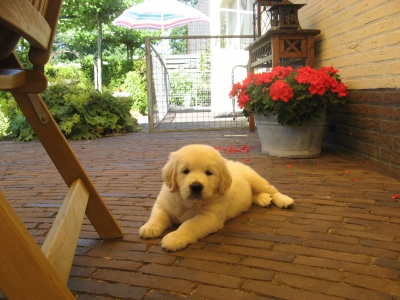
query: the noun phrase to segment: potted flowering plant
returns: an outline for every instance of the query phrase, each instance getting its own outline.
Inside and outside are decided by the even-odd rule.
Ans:
[[[317,70],[308,66],[301,67],[294,71],[292,67],[276,66],[272,71],[258,74],[251,73],[240,83],[234,84],[229,94],[230,98],[237,97],[238,106],[242,108],[245,116],[254,113],[258,132],[263,146],[263,152],[271,155],[285,157],[316,157],[320,152],[326,121],[326,112],[333,113],[343,108],[348,93],[347,86],[342,83],[337,70],[332,67],[323,67]],[[273,122],[275,127],[267,129],[266,137],[260,135],[260,128],[266,124],[271,125]],[[310,129],[305,126],[318,126]],[[284,145],[276,145],[278,142]],[[289,136],[286,140],[284,135]]]
[[[342,108],[346,100],[345,96],[348,94],[347,87],[341,81],[338,71],[331,67],[323,67],[317,70],[308,66],[302,67],[294,71],[292,67],[286,67],[278,66],[273,68],[271,72],[260,73],[260,74],[249,73],[246,79],[241,83],[234,84],[229,95],[231,97],[237,97],[238,106],[243,109],[244,116],[248,116],[252,113],[260,113],[266,115],[277,115],[278,122],[282,125],[299,126],[306,124],[311,121],[323,117],[326,111],[332,113]]]

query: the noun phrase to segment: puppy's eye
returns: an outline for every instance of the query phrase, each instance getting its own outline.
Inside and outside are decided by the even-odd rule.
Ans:
[[[183,172],[185,174],[189,174],[190,170],[189,172],[189,169],[184,169]]]
[[[212,172],[211,172],[207,170],[207,171],[204,173],[208,176],[212,175]]]

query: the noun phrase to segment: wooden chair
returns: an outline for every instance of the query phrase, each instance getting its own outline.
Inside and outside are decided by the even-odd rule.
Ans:
[[[120,228],[53,119],[40,95],[47,87],[47,80],[44,74],[44,66],[48,61],[63,0],[0,0],[0,90],[10,91],[56,167],[69,188],[68,193],[44,242],[41,250],[0,191],[0,289],[8,299],[75,299],[66,285],[85,213],[100,236],[105,239],[118,238],[123,236]],[[24,69],[13,51],[21,36],[30,43],[29,61],[33,64],[33,70]]]

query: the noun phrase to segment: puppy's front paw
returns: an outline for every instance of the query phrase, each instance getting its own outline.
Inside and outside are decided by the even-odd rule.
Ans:
[[[180,234],[176,232],[171,232],[164,237],[161,242],[161,245],[165,250],[170,251],[176,251],[184,248],[190,243],[183,238],[182,238],[181,234]]]
[[[265,193],[260,193],[260,194],[253,196],[253,203],[261,207],[268,207],[271,203],[272,199],[270,195],[271,194]]]
[[[273,200],[275,205],[280,208],[287,208],[293,205],[294,201],[293,199],[288,196],[281,194],[275,194]]]
[[[139,236],[144,239],[152,238],[156,238],[160,236],[163,232],[163,228],[154,224],[145,223],[139,230]]]

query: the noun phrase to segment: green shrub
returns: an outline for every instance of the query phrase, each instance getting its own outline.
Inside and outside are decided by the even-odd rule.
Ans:
[[[3,117],[3,134],[0,134],[0,138],[8,137],[23,141],[31,140],[35,139],[34,133],[29,124],[26,120],[22,112],[16,102],[12,96],[10,92],[4,92],[0,91],[0,110]]]
[[[136,120],[131,116],[130,112],[133,102],[132,97],[115,97],[108,91],[101,93],[89,88],[83,88],[77,85],[69,86],[63,83],[59,83],[50,86],[42,95],[42,97],[62,132],[68,138],[77,140],[86,139],[92,139],[116,133],[131,132],[136,132],[140,130]],[[7,107],[2,110],[3,114],[11,121],[6,132],[7,136],[12,137],[18,140],[32,140],[37,138],[25,118],[13,99],[7,99]]]
[[[146,79],[141,72],[135,71],[130,71],[127,75],[124,83],[122,87],[127,92],[131,95],[133,100],[133,104],[132,109],[139,111],[142,115],[146,115],[148,106],[147,105],[147,88]]]
[[[123,83],[125,79],[128,72],[135,69],[135,63],[131,61],[126,60],[116,56],[103,56],[102,77],[102,86],[120,87]],[[85,77],[93,81],[94,81],[94,76],[93,55],[89,55],[84,57],[80,60],[82,73],[83,73]]]
[[[8,122],[8,117],[7,119],[1,111],[0,109],[0,139],[2,139],[6,133],[6,129],[7,129],[9,125]]]
[[[179,71],[181,72],[175,72],[170,75],[170,94],[175,96],[170,98],[170,103],[172,105],[177,105],[181,106],[184,105],[185,97],[192,94],[194,84],[193,79],[189,73],[183,70]]]

